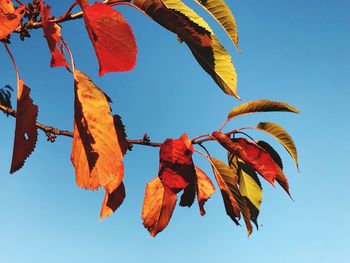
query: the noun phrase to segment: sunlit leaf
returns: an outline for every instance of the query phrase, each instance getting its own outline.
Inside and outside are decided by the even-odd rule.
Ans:
[[[227,33],[237,48],[238,48],[238,42],[239,38],[238,36],[236,22],[234,17],[230,9],[227,5],[224,0],[195,0],[195,1],[207,10],[219,23],[224,29]]]
[[[159,176],[163,184],[173,191],[175,194],[187,187],[189,183],[195,179],[195,170],[192,158],[193,151],[193,147],[190,140],[185,133],[178,139],[166,139],[160,147],[160,155]]]
[[[106,73],[111,72],[129,71],[134,67],[136,63],[137,49],[136,42],[130,26],[120,13],[108,5],[103,3],[97,2],[91,5],[87,5],[85,1],[80,1],[83,11],[84,19],[86,27],[100,65],[99,74],[101,76]]]
[[[204,205],[207,200],[211,197],[211,195],[215,193],[215,189],[213,184],[209,177],[199,168],[195,166],[196,172],[197,182],[196,187],[197,197],[201,215],[204,216],[206,212],[204,209]]]
[[[177,201],[177,196],[172,191],[168,189],[166,190],[158,176],[147,184],[143,203],[142,212],[142,216],[143,224],[148,230],[152,236],[156,236],[160,232],[167,226],[170,220]]]
[[[230,111],[228,115],[228,118],[232,118],[241,115],[257,112],[272,112],[276,111],[289,112],[299,113],[299,110],[290,105],[286,103],[267,100],[254,100],[256,101],[252,101],[245,103],[241,104],[237,106]]]
[[[297,168],[298,168],[298,161],[297,150],[295,144],[293,140],[286,130],[281,126],[275,123],[271,122],[260,122],[257,126],[257,128],[262,130],[270,134],[275,138],[282,144],[293,159]]]
[[[6,37],[10,34],[15,30],[16,30],[20,23],[25,13],[24,11],[25,9],[25,5],[22,5],[15,9],[12,2],[8,0],[0,0],[0,40]]]
[[[40,0],[40,8],[42,24],[44,35],[47,41],[51,54],[51,67],[64,66],[68,66],[68,63],[65,58],[63,46],[60,39],[61,37],[61,27],[57,24],[49,20],[51,17],[51,7],[48,5],[44,5],[43,1]]]
[[[25,85],[23,80],[19,80],[17,94],[17,109],[16,122],[14,143],[12,159],[10,173],[13,173],[20,169],[24,164],[29,155],[34,151],[37,140],[38,134],[36,125],[36,121],[38,113],[38,107],[35,105],[30,97],[30,88]]]
[[[78,185],[81,187],[94,189],[101,185],[108,193],[112,193],[122,182],[124,171],[122,160],[123,154],[120,146],[115,128],[114,121],[109,104],[110,99],[83,73],[77,70],[74,72],[75,84],[75,126],[73,142],[71,159],[75,169]]]
[[[101,209],[100,216],[100,220],[101,220],[109,216],[115,212],[120,206],[123,202],[125,198],[126,194],[125,193],[125,188],[123,182],[117,187],[119,188],[116,189],[111,193],[106,192],[105,195]]]

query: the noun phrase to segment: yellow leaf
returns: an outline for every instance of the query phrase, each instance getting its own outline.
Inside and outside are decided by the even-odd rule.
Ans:
[[[194,0],[210,13],[224,29],[233,42],[237,49],[238,49],[238,43],[239,39],[237,29],[236,22],[234,17],[231,11],[227,5],[224,0]]]

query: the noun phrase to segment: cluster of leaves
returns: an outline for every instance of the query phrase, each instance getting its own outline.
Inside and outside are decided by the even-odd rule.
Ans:
[[[10,172],[14,173],[24,165],[25,161],[34,150],[38,135],[38,108],[30,97],[30,90],[19,76],[15,61],[8,46],[10,33],[19,32],[22,40],[30,35],[27,30],[41,27],[51,55],[50,67],[64,66],[73,75],[75,100],[74,105],[74,127],[71,160],[75,170],[76,182],[79,187],[92,190],[103,188],[106,192],[100,213],[101,219],[109,216],[121,205],[125,197],[123,157],[130,146],[120,116],[111,114],[110,99],[85,73],[75,69],[72,53],[62,35],[59,23],[82,17],[89,37],[93,45],[99,65],[99,76],[111,72],[129,71],[135,66],[137,53],[136,41],[131,28],[120,12],[114,10],[113,6],[128,5],[146,14],[156,22],[178,36],[179,41],[186,44],[199,64],[226,94],[239,98],[237,91],[237,76],[229,54],[219,41],[210,27],[199,15],[180,0],[108,0],[91,4],[86,0],[75,0],[65,14],[57,18],[51,17],[51,7],[44,4],[43,0],[34,0],[26,5],[15,7],[11,0],[0,0],[0,37],[14,64],[17,76],[17,106],[15,136],[12,162]],[[142,213],[143,224],[154,237],[167,226],[177,202],[177,194],[182,192],[180,206],[191,206],[197,196],[201,215],[205,215],[204,204],[215,191],[214,185],[204,171],[194,165],[192,157],[195,151],[204,156],[211,164],[217,184],[222,194],[226,212],[237,225],[243,216],[249,235],[252,231],[251,221],[257,225],[257,219],[262,198],[262,188],[257,173],[273,185],[275,179],[289,195],[288,182],[284,174],[281,159],[271,146],[265,142],[236,137],[244,129],[253,128],[270,134],[280,141],[297,163],[297,152],[293,141],[286,131],[279,125],[269,122],[260,123],[255,127],[239,128],[225,134],[221,132],[222,128],[235,117],[250,113],[268,111],[281,111],[298,112],[298,110],[285,103],[261,100],[243,104],[233,109],[222,126],[210,135],[204,135],[191,139],[185,133],[178,139],[166,139],[162,144],[152,143],[144,139],[141,144],[160,147],[160,162],[158,176],[147,184]],[[238,49],[238,36],[235,20],[230,10],[223,0],[194,0],[211,14],[223,28]],[[229,152],[227,164],[210,156],[203,143],[212,140],[216,141]],[[10,108],[10,92],[0,90],[0,103]],[[205,149],[206,155],[193,147],[198,144]],[[77,5],[82,10],[75,14],[71,12]],[[70,59],[65,58],[68,52]]]

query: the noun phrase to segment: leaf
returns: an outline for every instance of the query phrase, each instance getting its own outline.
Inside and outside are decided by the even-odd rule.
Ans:
[[[183,41],[195,43],[201,46],[210,46],[211,40],[211,33],[207,29],[198,23],[197,16],[187,16],[177,10],[166,6],[164,1],[160,0],[135,0],[134,4],[142,10],[148,15],[155,21],[162,26],[168,30],[178,35],[179,38]]]
[[[114,123],[115,128],[117,133],[118,141],[123,155],[125,155],[125,154],[129,147],[129,143],[128,142],[124,124],[122,122],[121,116],[117,115],[113,115]]]
[[[224,29],[233,42],[236,47],[237,48],[238,48],[238,44],[239,38],[238,36],[236,22],[234,17],[230,9],[227,5],[224,0],[194,0],[210,13]]]
[[[0,105],[6,106],[7,107],[12,108],[11,99],[11,93],[13,92],[13,88],[11,86],[7,85],[6,86],[0,89]]]
[[[191,207],[194,202],[196,194],[196,184],[195,180],[191,180],[188,185],[184,190],[182,195],[181,196],[180,202],[179,205],[183,207],[188,206],[186,207]]]
[[[105,195],[100,214],[100,220],[106,218],[115,212],[120,206],[123,202],[125,198],[126,194],[125,193],[125,187],[123,183],[123,181],[118,187],[118,188],[111,193],[106,192]]]
[[[16,30],[20,23],[25,13],[25,5],[22,5],[15,9],[12,2],[8,0],[1,0],[0,3],[0,40],[5,38],[15,30]]]
[[[38,107],[35,105],[30,97],[30,88],[25,85],[23,80],[19,80],[18,84],[17,99],[17,109],[16,122],[14,143],[12,159],[11,167],[10,172],[11,174],[22,168],[26,160],[30,155],[34,151],[37,140],[38,134],[36,125],[36,121],[38,113]]]
[[[238,177],[235,171],[219,160],[214,158],[210,158],[213,165],[213,169],[215,177],[221,192],[223,199],[227,215],[238,225],[238,219],[240,219],[240,208],[237,201],[232,192],[231,189],[237,188]]]
[[[147,184],[143,203],[142,212],[142,216],[143,224],[148,230],[152,236],[156,236],[160,232],[165,229],[169,222],[176,204],[177,196],[170,190],[166,190],[158,176],[151,181]]]
[[[95,4],[89,5],[80,0],[79,2],[82,7],[85,24],[91,41],[94,47],[96,55],[100,65],[99,74],[101,76],[106,73],[111,72],[119,72],[130,71],[136,65],[137,48],[135,39],[130,26],[120,13],[109,6],[103,3],[96,2]]]
[[[257,126],[257,128],[264,131],[268,133],[278,140],[284,147],[293,159],[297,168],[298,168],[298,161],[297,150],[295,144],[293,140],[286,130],[281,126],[275,123],[271,122],[260,122]]]
[[[299,113],[299,110],[290,105],[286,103],[267,100],[254,100],[256,101],[252,101],[239,105],[231,110],[228,115],[228,119],[241,115],[248,114],[256,112],[272,112],[276,111],[289,112]]]
[[[193,151],[193,147],[190,140],[185,133],[178,139],[166,139],[160,147],[160,158],[159,173],[158,175],[161,180],[163,184],[176,193],[186,188],[191,181],[195,179],[195,170],[192,158]]]
[[[75,87],[75,125],[72,150],[71,159],[75,169],[78,186],[90,189],[95,189],[101,186],[110,194],[119,186],[122,181],[124,173],[123,162],[122,164],[123,154],[118,139],[114,124],[114,121],[109,104],[110,100],[85,74],[77,70],[74,71]]]
[[[289,188],[289,184],[287,179],[285,175],[284,175],[282,162],[280,157],[276,151],[274,150],[272,146],[267,143],[263,141],[261,141],[257,142],[258,145],[266,150],[274,160],[276,164],[277,172],[276,176],[276,180],[291,198],[292,199],[293,199],[290,193]]]
[[[55,67],[62,66],[67,67],[68,63],[65,58],[63,46],[61,42],[61,27],[57,24],[49,20],[51,16],[51,7],[48,5],[44,5],[43,1],[40,0],[40,8],[42,24],[44,35],[47,41],[51,54],[51,61],[50,63],[51,67]]]
[[[276,176],[276,165],[269,153],[255,143],[247,140],[243,138],[233,139],[232,140],[226,135],[220,132],[216,131],[211,134],[224,148],[246,163],[250,165],[265,179],[274,186],[274,180]]]
[[[206,202],[211,196],[211,195],[215,193],[215,189],[213,184],[209,177],[199,168],[195,166],[196,171],[197,183],[196,182],[197,197],[201,215],[204,216],[206,212],[204,209],[204,205]]]
[[[189,47],[192,53],[198,62],[202,67],[213,79],[225,93],[240,98],[237,94],[237,78],[235,70],[233,66],[231,58],[229,54],[217,39],[209,25],[195,12],[181,1],[179,0],[155,0],[136,0],[135,3],[140,9],[144,11],[157,22],[166,28],[176,33],[181,41],[184,41]],[[199,32],[210,37],[211,41],[194,41],[193,36],[198,37],[198,34],[192,32]],[[173,24],[177,26],[169,26],[174,21],[181,21],[185,20],[184,25],[179,27],[177,22]],[[178,17],[181,17],[185,19],[178,20]]]

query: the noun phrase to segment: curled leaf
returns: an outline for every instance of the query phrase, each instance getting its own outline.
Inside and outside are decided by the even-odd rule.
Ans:
[[[256,101],[252,101],[245,103],[241,104],[237,106],[230,111],[228,115],[228,119],[241,115],[248,114],[256,112],[273,112],[277,111],[284,112],[293,112],[298,114],[299,110],[290,105],[286,103],[267,100],[254,100]]]
[[[196,187],[197,197],[201,215],[204,216],[206,212],[204,209],[204,205],[206,202],[211,196],[211,195],[215,193],[215,189],[213,184],[209,177],[199,168],[195,166],[196,172],[197,182]]]
[[[125,193],[125,188],[123,182],[118,186],[118,188],[111,193],[106,192],[105,195],[101,209],[100,216],[100,220],[101,220],[109,216],[117,210],[123,202],[125,198],[126,194]]]
[[[68,63],[65,58],[63,46],[61,42],[61,27],[57,24],[49,20],[51,16],[51,7],[48,5],[44,5],[43,1],[40,0],[40,8],[42,24],[44,35],[47,41],[51,54],[51,61],[50,63],[51,67],[55,67],[62,66],[67,67]]]
[[[135,39],[130,26],[120,13],[108,5],[103,3],[97,2],[91,5],[87,5],[86,1],[79,0],[80,4],[82,7],[85,24],[91,41],[94,47],[96,55],[100,65],[99,74],[101,76],[106,73],[111,72],[121,72],[130,70],[136,65],[137,48]]]
[[[156,236],[160,232],[165,229],[168,224],[170,220],[177,201],[177,196],[170,190],[165,189],[166,186],[163,185],[158,176],[151,181],[147,184],[143,203],[142,212],[142,216],[143,224],[148,230],[152,236]]]
[[[193,147],[190,140],[185,133],[178,139],[166,139],[163,143],[160,148],[160,158],[159,173],[158,175],[164,185],[171,189],[175,194],[187,187],[191,181],[193,181],[195,177],[195,170],[192,158],[193,151]]]
[[[20,169],[24,164],[26,160],[34,150],[37,140],[38,134],[36,125],[36,121],[38,113],[38,107],[35,105],[30,97],[30,88],[25,85],[23,80],[19,80],[18,86],[17,101],[17,109],[16,122],[14,143],[12,159],[10,173],[13,173]]]
[[[25,13],[24,11],[25,9],[25,5],[22,5],[15,9],[12,2],[9,0],[0,0],[0,40],[5,38],[15,30],[16,30],[20,23]]]
[[[275,123],[271,122],[260,122],[257,126],[257,128],[264,131],[268,133],[278,140],[284,147],[293,159],[297,168],[298,168],[298,161],[297,150],[295,144],[293,140],[286,130],[281,126]]]
[[[115,128],[114,121],[109,104],[110,99],[82,72],[74,70],[75,86],[75,116],[74,114],[75,126],[71,158],[75,169],[78,185],[82,187],[94,189],[101,185],[108,193],[112,193],[122,182],[124,171],[122,160],[123,154],[120,146]]]
[[[236,47],[237,48],[238,48],[238,44],[239,38],[238,36],[236,22],[234,17],[230,9],[227,5],[224,0],[194,0],[210,13],[218,22],[224,29]]]

